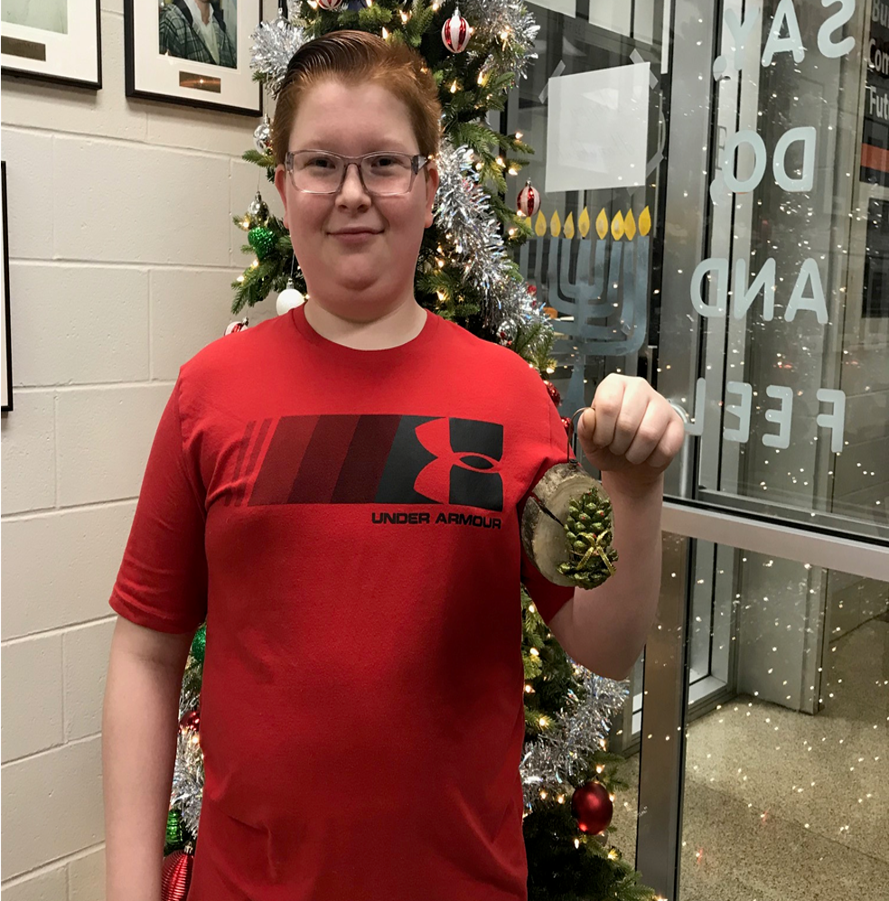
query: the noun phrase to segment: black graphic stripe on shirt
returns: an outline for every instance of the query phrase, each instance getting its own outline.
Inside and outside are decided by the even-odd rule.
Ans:
[[[257,472],[249,498],[248,506],[287,504],[388,504],[392,505],[441,504],[463,505],[498,511],[503,510],[503,485],[500,473],[503,450],[503,425],[479,420],[424,416],[336,414],[332,415],[281,417],[267,442],[256,439],[246,475],[251,474],[263,444],[268,445]]]

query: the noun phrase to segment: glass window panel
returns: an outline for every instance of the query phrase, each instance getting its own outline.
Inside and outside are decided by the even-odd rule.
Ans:
[[[869,897],[889,879],[889,811],[884,794],[889,775],[889,687],[889,584],[813,566],[711,544],[697,559],[722,561],[735,591],[712,593],[712,611],[734,621],[732,695],[696,718],[690,701],[683,810],[680,901],[810,901],[814,898]],[[713,646],[719,642],[716,626],[709,633]]]
[[[729,60],[724,76],[715,84],[716,138],[710,151],[701,157],[708,172],[711,230],[703,252],[689,260],[687,309],[702,330],[702,353],[698,375],[704,394],[682,391],[702,433],[696,488],[699,497],[797,519],[800,512],[838,515],[847,528],[886,535],[889,482],[885,450],[889,432],[889,371],[884,363],[889,339],[882,277],[889,225],[884,213],[889,190],[858,162],[882,160],[870,142],[887,145],[862,99],[869,91],[889,88],[887,77],[868,69],[861,51],[876,28],[861,3],[843,29],[825,28],[826,13],[796,4],[782,32],[784,44],[771,35],[779,0],[765,0],[752,32],[735,56],[728,16],[752,17],[754,9],[727,2],[716,8],[712,26],[723,25],[723,60]],[[853,49],[836,48],[845,34],[855,38]],[[798,23],[799,41],[794,54],[789,36]],[[770,47],[776,50],[768,66],[762,63]]]

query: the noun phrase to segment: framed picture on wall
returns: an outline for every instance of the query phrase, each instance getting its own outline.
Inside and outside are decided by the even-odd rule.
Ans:
[[[0,11],[0,61],[3,73],[98,89],[102,86],[101,77],[100,0],[2,0]]]
[[[256,116],[262,114],[262,93],[260,83],[253,80],[250,62],[251,35],[260,23],[260,0],[124,0],[126,83],[126,96],[162,101]]]
[[[2,285],[2,309],[0,309],[0,355],[0,398],[3,412],[12,411],[12,382],[10,316],[7,209],[6,170],[6,161],[0,163],[0,207],[2,207],[2,258],[3,272],[0,281]]]

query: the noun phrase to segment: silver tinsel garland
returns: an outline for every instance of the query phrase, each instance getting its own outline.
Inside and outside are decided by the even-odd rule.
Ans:
[[[517,279],[501,234],[498,220],[492,211],[487,193],[478,182],[470,150],[464,147],[456,149],[445,138],[441,144],[438,160],[440,183],[436,201],[436,214],[439,230],[451,244],[449,257],[463,266],[463,279],[485,297],[484,324],[506,341],[514,339],[518,324],[540,323],[545,329],[552,329],[549,319],[542,311],[536,299],[530,295],[523,280]]]
[[[280,16],[272,22],[262,22],[252,34],[251,59],[251,66],[254,72],[259,74],[263,83],[273,97],[277,96],[291,58],[306,40],[306,33],[298,22],[292,22]]]
[[[533,48],[539,29],[534,18],[521,0],[461,0],[461,10],[473,28],[495,46],[494,52],[485,52],[486,61],[481,73],[494,76],[512,70],[516,78],[526,77],[525,70],[530,62],[538,57]]]
[[[173,777],[170,806],[180,809],[183,824],[193,836],[197,836],[200,817],[204,780],[203,752],[199,742],[193,741],[199,734],[187,729],[181,729],[177,741],[177,751]],[[200,685],[200,665],[196,670],[194,662],[190,659],[189,664],[191,668],[186,675],[179,703],[179,720],[187,713],[196,709],[199,704],[199,690],[194,687]]]
[[[622,709],[628,696],[628,683],[615,681],[597,675],[574,662],[574,671],[584,696],[582,700],[571,691],[572,709],[564,710],[562,718],[556,721],[551,728],[534,740],[526,743],[524,756],[520,766],[526,812],[530,812],[541,791],[555,794],[574,792],[577,771],[584,768],[586,762],[593,752],[602,750],[608,735],[610,719]]]

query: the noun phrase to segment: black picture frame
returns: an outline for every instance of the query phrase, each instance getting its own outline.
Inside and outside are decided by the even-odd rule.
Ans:
[[[202,109],[214,110],[259,118],[263,112],[262,85],[253,79],[250,58],[251,35],[261,22],[261,0],[228,0],[236,5],[237,14],[235,47],[236,63],[235,67],[198,61],[160,53],[158,36],[159,8],[157,0],[124,0],[125,74],[125,92],[127,97],[150,100]],[[174,5],[179,6],[186,21],[192,17],[183,0],[169,0]],[[201,39],[195,38],[201,48],[206,46]]]
[[[2,335],[0,335],[0,385],[0,411],[5,413],[13,410],[12,357],[9,277],[7,198],[7,178],[5,161],[0,161],[0,207],[2,207],[2,258],[3,262],[2,289],[3,293],[2,304]]]
[[[101,0],[65,0],[65,33],[4,19],[0,23],[0,69],[3,75],[67,86],[79,87],[99,91],[102,87],[101,21]],[[4,2],[3,17],[12,16],[12,7],[9,2]]]

